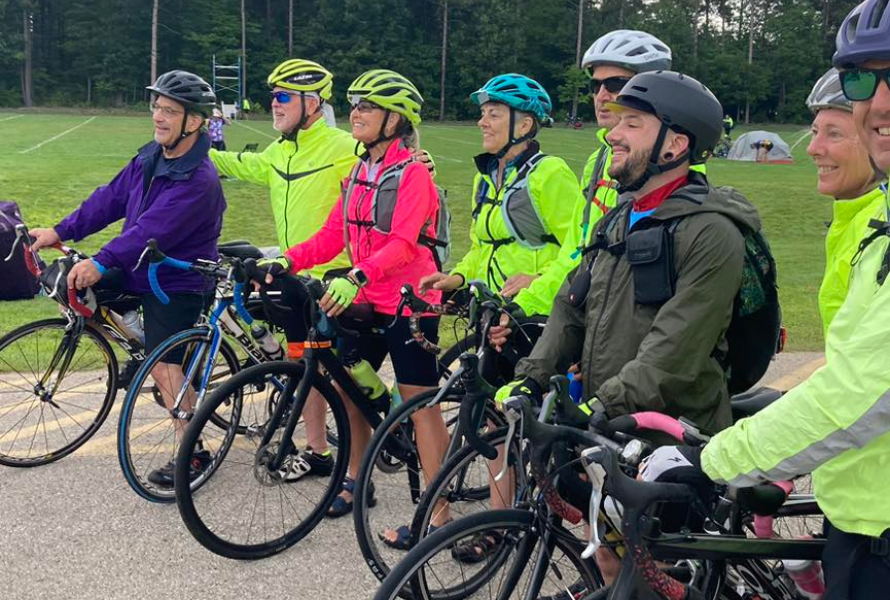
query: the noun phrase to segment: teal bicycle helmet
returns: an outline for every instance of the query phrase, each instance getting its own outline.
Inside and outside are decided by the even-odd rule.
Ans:
[[[548,93],[537,81],[523,75],[511,73],[494,76],[481,88],[470,95],[471,101],[480,106],[489,102],[494,102],[506,105],[510,110],[510,121],[509,126],[510,140],[497,154],[497,158],[502,158],[512,146],[532,138],[537,134],[537,124],[549,121],[552,108],[552,102]],[[516,110],[532,114],[536,121],[535,125],[529,133],[519,138],[514,138],[515,114]]]

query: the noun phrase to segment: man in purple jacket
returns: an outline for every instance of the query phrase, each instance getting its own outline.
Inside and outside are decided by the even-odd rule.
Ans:
[[[154,126],[154,141],[141,148],[136,156],[110,183],[95,190],[82,205],[53,228],[34,229],[29,233],[37,239],[32,248],[38,249],[66,240],[78,241],[122,219],[124,223],[121,234],[110,241],[90,260],[81,261],[72,268],[67,279],[69,288],[83,289],[98,283],[109,269],[121,270],[123,290],[140,296],[143,311],[146,351],[151,352],[167,338],[194,325],[212,294],[213,285],[199,274],[164,268],[159,273],[160,284],[170,297],[170,303],[164,306],[151,292],[146,264],[133,271],[149,239],[156,239],[160,250],[172,257],[188,261],[218,259],[217,244],[226,204],[217,172],[208,157],[210,139],[201,127],[216,103],[216,97],[210,85],[198,76],[184,71],[173,71],[161,75],[149,89],[152,93],[151,109]],[[175,396],[170,390],[180,390],[184,377],[179,364],[171,362],[160,364],[151,372],[170,407]],[[172,463],[148,475],[150,482],[173,487]],[[181,431],[184,423],[176,422],[176,430]]]

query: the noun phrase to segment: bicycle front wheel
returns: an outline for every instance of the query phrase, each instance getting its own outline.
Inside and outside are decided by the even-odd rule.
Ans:
[[[89,440],[102,426],[113,405],[117,389],[118,374],[117,361],[111,346],[91,324],[87,323],[79,334],[62,317],[38,321],[21,327],[0,338],[0,465],[15,467],[31,467],[48,464],[69,455]]]
[[[474,600],[552,598],[565,594],[569,599],[586,595],[602,585],[602,579],[594,561],[581,558],[583,543],[558,525],[540,518],[531,511],[510,509],[490,511],[472,515],[443,527],[426,538],[406,555],[383,582],[374,600],[389,600],[409,596],[415,600],[449,600],[470,599]],[[458,560],[453,548],[472,543],[473,538],[490,535],[498,540],[493,550],[486,556],[474,562]]]
[[[303,416],[299,415],[292,436],[285,440],[285,430],[295,405],[294,393],[305,372],[305,362],[274,361],[245,369],[225,382],[209,396],[197,411],[183,437],[176,462],[175,491],[180,514],[192,535],[206,548],[219,555],[236,559],[258,559],[274,555],[288,548],[307,535],[324,516],[340,489],[348,467],[349,443],[348,417],[342,401],[329,382],[313,372],[311,385],[324,398],[328,431],[336,435],[338,446],[332,449],[329,472],[301,469],[299,449],[307,447],[308,434]],[[189,482],[194,472],[194,460],[203,450],[204,440],[213,436],[217,428],[212,421],[213,412],[233,398],[241,398],[243,406],[275,406],[271,419],[235,438],[225,452],[217,453],[206,467],[214,472],[199,490]],[[287,458],[277,469],[272,464],[282,445],[286,446]],[[232,423],[238,424],[237,413]]]
[[[188,421],[207,394],[240,369],[239,357],[226,341],[222,339],[217,351],[212,346],[213,329],[200,327],[178,333],[161,344],[144,362],[130,385],[121,410],[118,431],[118,459],[127,483],[138,495],[152,502],[171,503],[175,500],[173,481],[173,466],[180,439]],[[205,433],[200,460],[210,465],[212,457],[225,451],[237,431],[232,426],[233,414],[247,422],[266,407],[241,406],[241,397],[233,396],[219,406],[211,418],[215,427]],[[208,467],[192,483],[197,487],[213,473]]]

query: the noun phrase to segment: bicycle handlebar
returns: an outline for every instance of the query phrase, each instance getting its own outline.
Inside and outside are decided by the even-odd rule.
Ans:
[[[420,320],[425,313],[431,313],[441,316],[453,315],[458,316],[465,312],[464,308],[454,303],[433,304],[416,295],[412,285],[404,284],[400,290],[401,299],[390,327],[394,326],[406,307],[412,312],[409,318],[409,330],[414,340],[426,351],[436,355],[440,354],[442,349],[439,345],[428,340],[421,329]]]

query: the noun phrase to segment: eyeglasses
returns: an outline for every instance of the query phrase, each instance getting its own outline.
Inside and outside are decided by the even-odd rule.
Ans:
[[[293,96],[300,96],[301,94],[299,93],[283,91],[270,91],[271,98],[281,104],[286,104],[291,102]]]
[[[616,76],[603,79],[591,79],[590,88],[594,95],[598,94],[603,85],[610,94],[618,94],[621,90],[630,79],[631,78]]]
[[[371,112],[375,110],[381,110],[383,108],[374,103],[366,100],[355,101],[351,106],[351,111],[357,110],[361,114],[366,114]]]
[[[176,115],[183,114],[185,111],[175,109],[171,107],[158,105],[156,102],[151,102],[149,106],[151,114],[156,114],[159,110],[165,118],[170,118]]]
[[[858,68],[841,72],[840,77],[841,87],[846,98],[852,101],[865,101],[871,99],[875,94],[879,85],[882,80],[890,87],[890,68],[878,69]]]

